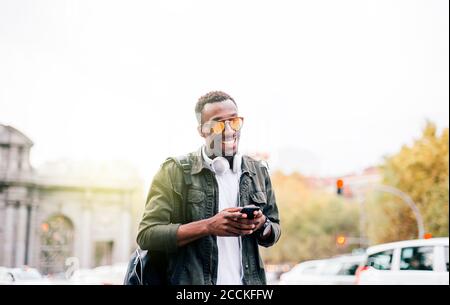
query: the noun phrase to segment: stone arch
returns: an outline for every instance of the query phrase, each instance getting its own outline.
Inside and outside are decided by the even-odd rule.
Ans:
[[[67,258],[73,256],[74,248],[74,225],[70,218],[62,214],[53,214],[40,224],[40,243],[41,247],[40,252],[40,269],[45,274],[63,273],[65,269],[65,263]]]

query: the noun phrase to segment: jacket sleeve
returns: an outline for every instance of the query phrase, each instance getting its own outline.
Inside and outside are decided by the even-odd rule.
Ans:
[[[162,251],[168,253],[176,251],[177,247],[177,231],[180,225],[171,223],[171,219],[174,211],[176,196],[170,176],[169,171],[170,167],[175,163],[168,162],[163,164],[153,180],[147,198],[145,208],[141,222],[140,221],[137,237],[137,243],[142,250]]]
[[[271,223],[271,235],[267,238],[263,240],[258,238],[258,244],[265,247],[269,247],[275,244],[279,240],[281,233],[280,220],[274,192],[272,188],[271,180],[268,171],[266,167],[263,167],[264,174],[265,178],[266,191],[267,199],[267,204],[263,210],[263,214],[270,219]]]

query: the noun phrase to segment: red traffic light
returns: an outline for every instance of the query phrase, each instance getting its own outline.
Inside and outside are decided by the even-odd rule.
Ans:
[[[336,182],[337,189],[337,193],[338,195],[342,195],[343,191],[344,181],[342,179],[338,179]]]

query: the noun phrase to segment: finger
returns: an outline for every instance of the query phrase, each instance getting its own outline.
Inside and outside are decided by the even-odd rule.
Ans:
[[[257,230],[261,228],[264,222],[264,220],[263,222],[264,218],[261,218],[261,217],[257,219],[260,220],[255,223],[256,229],[254,230]]]
[[[254,218],[258,218],[263,216],[263,215],[262,211],[255,211],[254,214]]]
[[[237,236],[241,235],[241,234],[240,230],[237,229],[230,226],[225,229],[225,230],[229,235],[227,236]]]
[[[237,237],[241,235],[234,233],[230,231],[225,230],[223,234],[219,235],[220,236],[233,237]]]
[[[225,218],[230,219],[230,218],[233,219],[237,219],[241,217],[242,213],[238,212],[226,212],[224,216]]]
[[[253,230],[242,230],[235,228],[231,226],[228,226],[226,230],[229,232],[230,232],[237,235],[245,235],[253,233]]]
[[[251,225],[256,223],[257,222],[253,219],[247,219],[239,218],[241,219],[236,219],[236,222],[247,225]]]
[[[235,228],[242,230],[251,230],[255,229],[256,225],[252,224],[245,224],[235,221],[233,221],[228,224]]]
[[[253,233],[255,231],[253,230],[241,230],[241,235],[249,235]]]
[[[222,211],[232,212],[236,212],[241,210],[242,208],[237,207],[233,207],[231,208],[227,208]]]

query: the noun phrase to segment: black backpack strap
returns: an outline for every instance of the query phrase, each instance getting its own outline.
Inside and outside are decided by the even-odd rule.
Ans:
[[[184,224],[187,220],[187,193],[189,189],[192,184],[191,168],[192,168],[189,155],[183,155],[181,156],[168,158],[168,160],[170,159],[174,161],[182,169],[185,186],[183,189],[182,197],[183,201],[183,206],[181,210],[181,219]]]
[[[188,188],[192,183],[191,170],[191,166],[190,159],[188,155],[184,155],[176,158],[182,166],[185,183]]]
[[[182,166],[185,185],[183,189],[183,200],[182,217],[183,221],[181,222],[186,222],[187,220],[187,194],[188,190],[192,184],[191,169],[191,165],[190,161],[189,156],[185,155],[177,158]]]

